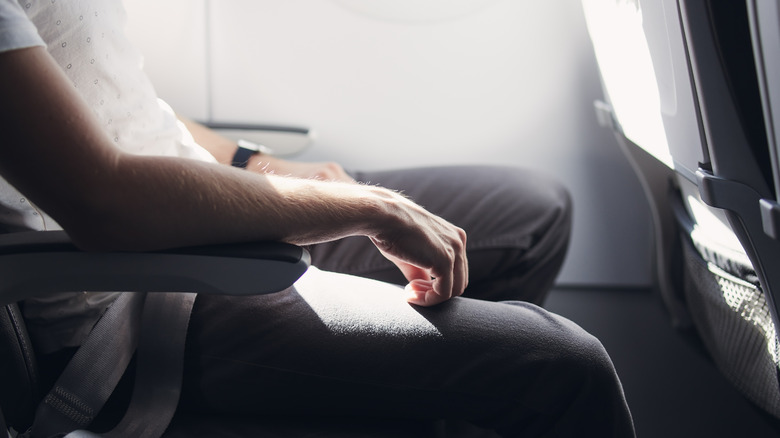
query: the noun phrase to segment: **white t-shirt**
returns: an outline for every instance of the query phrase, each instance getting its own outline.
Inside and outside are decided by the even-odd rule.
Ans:
[[[186,157],[215,162],[214,158],[196,143],[168,105],[158,99],[152,86],[142,69],[142,57],[132,46],[124,34],[126,16],[121,0],[0,0],[0,52],[36,46],[44,46],[87,102],[106,131],[121,149],[136,154]],[[62,293],[45,297],[25,300],[23,310],[33,339],[39,351],[50,352],[63,347],[78,346],[117,293]],[[8,232],[27,230],[50,230],[61,229],[58,224],[4,180],[0,179],[0,226]]]

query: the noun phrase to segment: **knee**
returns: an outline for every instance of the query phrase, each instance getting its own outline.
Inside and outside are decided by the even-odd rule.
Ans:
[[[550,359],[554,364],[550,364],[561,373],[576,381],[582,380],[584,382],[595,380],[601,380],[604,374],[608,375],[614,372],[611,360],[605,348],[598,339],[571,321],[556,315],[549,315],[556,320],[555,327],[552,331],[556,348],[554,353]]]
[[[558,236],[568,242],[571,230],[572,224],[573,202],[569,190],[558,181],[552,178],[544,176],[540,176],[536,182],[538,186],[537,193],[540,217],[545,221],[541,224],[544,233]]]
[[[602,343],[594,336],[582,330],[568,350],[570,356],[564,361],[568,363],[569,369],[577,380],[582,380],[578,384],[585,386],[592,386],[595,388],[607,388],[613,386],[616,380],[616,373],[611,359]]]
[[[630,437],[634,436],[632,416],[628,407],[622,385],[611,359],[602,344],[594,336],[589,336],[589,340],[584,340],[585,352],[577,361],[580,372],[572,373],[577,378],[570,382],[571,387],[566,392],[568,400],[563,405],[572,424],[579,424],[586,425],[579,430],[592,430],[593,436],[616,437]]]
[[[533,243],[536,248],[536,254],[555,265],[559,269],[563,262],[569,246],[572,228],[572,198],[566,187],[554,180],[550,179],[545,183],[545,188],[541,190],[539,196],[543,197],[539,218],[540,222]]]
[[[514,175],[514,180],[507,178],[513,183],[505,185],[506,196],[523,201],[515,203],[508,214],[520,219],[515,221],[519,226],[524,227],[525,231],[530,238],[527,256],[538,262],[553,261],[556,266],[562,264],[569,245],[572,228],[573,210],[573,202],[569,190],[556,179],[545,174],[518,169]]]
[[[506,168],[505,174],[501,176],[503,196],[507,202],[502,203],[503,206],[513,206],[506,212],[517,218],[522,218],[524,222],[533,224],[537,234],[553,234],[563,236],[568,239],[572,223],[573,202],[569,190],[558,180],[543,173],[522,169]]]
[[[532,367],[543,372],[551,381],[558,382],[569,388],[581,386],[586,383],[613,379],[616,373],[610,357],[599,339],[565,317],[552,313],[532,304],[521,302],[507,302],[503,308],[508,312],[520,311],[522,316],[508,316],[506,324],[510,334],[531,331],[530,337],[515,337],[510,335],[510,340],[521,343],[513,348],[505,349],[516,353],[520,362],[530,358]],[[532,345],[526,344],[530,340]]]
[[[576,328],[564,330],[565,340],[561,341],[561,350],[564,354],[556,358],[557,365],[553,366],[561,376],[560,384],[556,389],[559,398],[557,408],[574,411],[570,414],[582,419],[591,418],[601,418],[622,428],[630,421],[622,386],[616,370],[608,353],[600,341],[595,337],[576,326]]]

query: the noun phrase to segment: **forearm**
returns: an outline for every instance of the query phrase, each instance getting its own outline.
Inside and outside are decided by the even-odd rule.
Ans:
[[[102,178],[103,183],[74,215],[55,215],[78,244],[87,249],[120,250],[151,250],[171,247],[257,240],[278,240],[300,244],[310,244],[361,234],[372,239],[382,253],[398,266],[410,282],[408,301],[422,305],[434,305],[462,293],[468,282],[468,266],[465,253],[466,236],[464,232],[398,194],[379,187],[345,183],[271,176],[242,171],[228,166],[170,158],[123,155],[117,159],[110,178]]]
[[[422,305],[434,305],[462,293],[468,283],[468,267],[465,251],[466,233],[394,192],[378,187],[346,183],[279,177],[248,172],[221,165],[168,158],[124,155],[118,159],[114,171],[115,177],[106,181],[88,204],[92,209],[84,209],[74,216],[75,222],[63,224],[77,243],[88,249],[151,250],[169,247],[258,240],[280,240],[302,245],[338,239],[346,236],[363,235],[372,239],[382,253],[397,265],[410,282],[408,301]]]
[[[94,193],[93,213],[79,216],[79,220],[67,227],[84,247],[107,249],[149,250],[167,247],[254,240],[277,240],[300,244],[311,244],[353,235],[373,235],[392,218],[392,203],[398,195],[376,187],[263,175],[222,166],[186,160],[125,155],[119,160],[113,177],[103,181],[99,193]],[[95,218],[89,223],[83,223],[84,216]]]

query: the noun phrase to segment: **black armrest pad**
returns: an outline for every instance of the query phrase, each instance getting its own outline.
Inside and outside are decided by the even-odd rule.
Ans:
[[[119,252],[84,252],[74,246],[65,232],[60,231],[28,232],[0,235],[0,305],[44,293],[70,291],[133,291],[156,292],[191,292],[236,295],[249,295],[275,292],[289,287],[306,271],[310,262],[309,253],[304,249],[293,245],[277,242],[243,243],[181,248],[145,253]]]

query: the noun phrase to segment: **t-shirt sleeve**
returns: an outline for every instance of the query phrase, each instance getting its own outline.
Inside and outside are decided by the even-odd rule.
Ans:
[[[40,36],[35,26],[26,15],[21,5],[15,0],[0,0],[0,52],[36,46],[46,46],[43,40]]]

